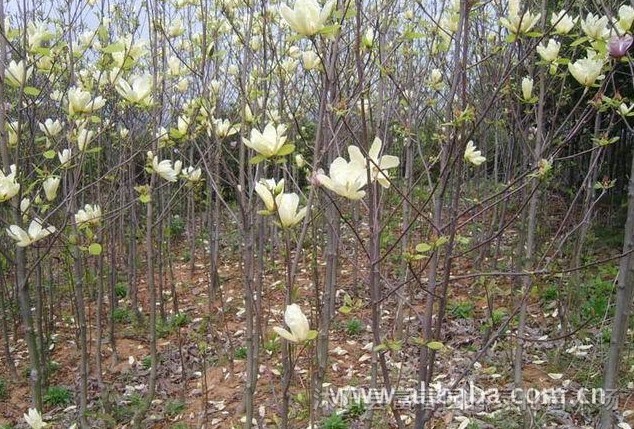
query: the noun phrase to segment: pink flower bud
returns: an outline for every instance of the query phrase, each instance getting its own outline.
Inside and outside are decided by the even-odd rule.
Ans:
[[[610,56],[618,59],[626,55],[634,40],[633,35],[626,34],[622,36],[613,36],[610,40],[608,45],[608,49]]]

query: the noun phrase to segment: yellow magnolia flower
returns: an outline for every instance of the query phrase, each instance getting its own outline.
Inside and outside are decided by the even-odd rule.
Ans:
[[[316,179],[320,184],[339,195],[352,200],[361,200],[365,195],[365,191],[361,190],[367,184],[367,170],[362,166],[354,162],[347,162],[343,157],[337,157],[331,164],[329,168],[329,175],[325,175],[321,171],[316,174]]]
[[[152,151],[148,151],[147,154],[148,158],[151,162],[152,170],[161,177],[166,180],[170,182],[176,182],[182,167],[182,163],[179,159],[172,165],[172,160],[163,160],[159,162],[158,157],[154,155]]]
[[[576,80],[581,84],[587,87],[591,86],[598,80],[604,77],[601,73],[604,62],[602,59],[596,57],[596,55],[590,55],[586,58],[577,60],[568,64],[569,71]]]
[[[296,0],[292,10],[285,3],[281,6],[280,11],[281,15],[292,29],[303,36],[309,37],[315,35],[324,28],[326,22],[330,15],[335,4],[335,0],[329,0],[322,9],[316,0]]]
[[[522,79],[521,85],[523,101],[530,101],[532,98],[533,86],[534,82],[532,78],[529,76],[527,76]]]
[[[19,87],[24,85],[29,78],[32,73],[32,67],[27,67],[25,61],[21,60],[18,62],[11,60],[9,64],[5,70],[5,78],[8,84],[15,87]]]
[[[284,134],[286,131],[286,126],[281,124],[276,127],[271,123],[268,123],[261,134],[257,129],[251,129],[250,139],[242,138],[243,142],[247,147],[251,148],[264,158],[269,158],[288,154],[281,151],[285,144],[287,138]],[[290,145],[286,146],[291,146],[294,151],[294,146]]]
[[[0,169],[0,202],[3,202],[9,200],[15,196],[19,191],[20,185],[16,180],[17,169],[15,164],[12,164],[9,168],[10,172],[5,175]]]
[[[561,11],[557,13],[553,12],[551,18],[551,23],[554,27],[557,34],[564,35],[569,33],[577,22],[578,18],[573,18],[568,15],[565,10],[561,10]]]
[[[467,144],[464,155],[464,159],[469,162],[476,166],[480,165],[486,161],[486,158],[482,155],[480,150],[476,150],[476,146],[474,145],[473,141],[469,141]]]
[[[101,209],[99,205],[94,205],[86,204],[83,209],[78,210],[78,211],[75,215],[75,222],[78,226],[91,225],[99,225],[101,218],[102,214]]]
[[[67,149],[64,149],[60,152],[58,152],[58,158],[60,162],[60,166],[65,167],[66,167],[68,163],[69,163],[72,156],[72,150],[69,148],[65,148]]]
[[[369,166],[370,170],[370,178],[371,182],[378,181],[381,186],[388,189],[390,185],[388,169],[394,168],[399,165],[399,158],[391,155],[384,155],[380,157],[379,156],[382,146],[382,140],[376,136],[368,152],[368,159],[365,158],[358,147],[353,145],[349,146],[348,149],[351,161],[356,163],[365,171]]]
[[[43,123],[39,123],[39,128],[47,137],[51,138],[56,136],[62,131],[63,127],[62,123],[58,120],[53,121],[51,118],[47,118]]]
[[[15,239],[17,247],[26,247],[35,242],[42,239],[55,232],[56,228],[52,226],[45,228],[43,228],[41,219],[34,218],[31,222],[28,228],[28,232],[17,225],[12,225],[8,228],[6,230],[10,238]]]
[[[29,408],[28,413],[23,415],[24,419],[29,426],[33,429],[41,429],[47,426],[48,424],[44,422],[41,415],[37,409],[33,408]]]
[[[196,168],[193,167],[193,166],[189,166],[182,170],[182,174],[185,179],[189,182],[191,183],[195,183],[200,181],[202,176],[202,171],[200,167]]]
[[[528,9],[523,15],[519,16],[520,8],[519,0],[509,0],[509,15],[500,19],[500,23],[509,30],[511,34],[518,35],[527,33],[535,26],[542,14],[533,15]]]
[[[99,109],[105,105],[105,100],[100,96],[98,96],[93,99],[91,94],[89,92],[77,87],[73,87],[68,90],[68,111],[70,115],[78,113],[91,113]]]
[[[153,100],[151,93],[153,88],[153,79],[151,75],[145,74],[145,75],[132,77],[130,83],[123,79],[117,80],[116,89],[120,95],[130,103],[137,104],[144,106],[148,106],[152,104]]]
[[[269,215],[275,213],[277,209],[275,197],[284,191],[285,180],[283,179],[276,183],[274,179],[263,179],[255,184],[255,191],[264,203],[266,210],[260,214]]]
[[[581,23],[581,28],[586,35],[588,37],[593,40],[605,40],[609,35],[609,31],[607,27],[608,21],[608,17],[604,16],[600,17],[600,16],[588,13],[585,19]]]
[[[541,43],[537,46],[536,51],[544,61],[549,62],[554,62],[558,58],[561,45],[554,39],[549,39],[547,45],[545,46]]]
[[[275,201],[281,226],[284,228],[289,228],[294,226],[304,218],[307,212],[307,207],[304,207],[298,210],[299,200],[299,196],[295,193],[283,193],[276,196]]]
[[[308,320],[298,304],[291,304],[286,307],[284,315],[285,324],[289,327],[290,332],[284,328],[278,327],[273,328],[276,333],[288,341],[296,343],[301,343],[309,339],[310,333],[310,328]]]
[[[56,198],[58,189],[61,179],[59,176],[50,176],[43,182],[42,186],[44,190],[47,201],[52,201]]]

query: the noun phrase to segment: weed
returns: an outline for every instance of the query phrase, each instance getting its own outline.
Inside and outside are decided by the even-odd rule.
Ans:
[[[244,347],[240,347],[235,350],[234,355],[235,359],[242,360],[246,359],[247,357],[247,348],[243,346]]]
[[[178,328],[186,326],[190,321],[190,320],[189,316],[185,313],[178,313],[174,315],[173,315],[170,320],[170,324],[172,327],[176,327]]]
[[[348,429],[348,425],[344,420],[341,415],[336,414],[332,414],[324,419],[321,426],[322,429]]]
[[[347,334],[351,336],[353,336],[357,335],[361,333],[363,329],[363,325],[361,321],[355,318],[353,318],[346,323],[346,327],[345,329]]]
[[[168,228],[168,233],[170,237],[178,238],[184,233],[186,225],[184,219],[178,215],[174,215],[172,218]]]
[[[165,408],[165,412],[168,416],[173,417],[183,412],[186,408],[186,404],[184,401],[180,400],[173,400],[167,402]]]
[[[152,365],[152,361],[151,356],[146,356],[142,359],[141,363],[143,368],[147,370],[151,368]]]
[[[459,319],[469,319],[473,317],[474,307],[473,303],[469,302],[454,302],[449,305],[449,310],[450,314]]]
[[[128,287],[126,283],[124,283],[120,282],[115,285],[115,295],[117,299],[122,299],[126,297],[128,293]]]
[[[72,395],[70,391],[66,387],[60,386],[50,386],[44,396],[44,402],[52,406],[65,406],[69,405],[72,401]]]
[[[8,389],[6,381],[2,378],[0,378],[0,400],[3,400],[7,398],[8,396]]]
[[[347,416],[353,419],[361,417],[364,413],[366,411],[364,403],[361,401],[350,404],[347,410]]]
[[[117,323],[129,323],[131,320],[131,316],[130,311],[126,308],[118,307],[113,310],[112,317],[114,322]]]

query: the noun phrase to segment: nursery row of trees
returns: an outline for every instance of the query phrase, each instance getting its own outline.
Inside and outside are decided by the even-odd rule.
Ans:
[[[634,196],[631,119],[634,114],[631,58],[633,6],[614,2],[424,1],[298,0],[294,3],[249,0],[77,1],[32,3],[22,1],[1,10],[0,67],[0,209],[3,226],[0,243],[0,314],[5,366],[13,378],[27,365],[33,406],[41,412],[51,356],[60,320],[72,321],[78,350],[77,425],[92,428],[96,409],[111,414],[122,392],[111,391],[103,376],[117,359],[117,312],[126,305],[149,338],[150,370],[143,400],[130,421],[142,428],[157,392],[157,328],[181,314],[174,266],[179,249],[188,251],[193,277],[197,255],[205,255],[210,329],[224,329],[213,309],[224,291],[219,269],[226,260],[239,261],[244,303],[244,344],[247,353],[243,410],[247,429],[257,418],[258,376],[266,342],[274,335],[268,321],[270,306],[286,314],[275,331],[281,338],[278,412],[281,428],[297,426],[293,391],[308,385],[307,421],[314,426],[324,414],[324,384],[332,376],[329,362],[335,318],[365,310],[372,336],[370,387],[399,387],[405,378],[428,384],[442,371],[449,298],[461,287],[481,288],[486,299],[485,328],[451,382],[457,387],[498,341],[508,347],[514,387],[522,387],[532,329],[529,304],[546,284],[555,284],[558,315],[547,328],[557,344],[586,340],[578,331],[603,328],[598,318],[587,318],[583,285],[599,266],[620,264],[614,303],[603,308],[611,322],[611,341],[596,358],[603,366],[605,389],[617,389],[621,349],[626,337],[633,282]],[[428,425],[437,410],[417,406],[412,416],[415,427]],[[29,363],[16,363],[13,349],[19,338],[27,343]],[[403,429],[408,416],[393,406],[387,419]],[[215,348],[205,337],[193,340],[203,358]],[[616,224],[617,247],[596,237]],[[617,415],[606,407],[596,416],[607,429]],[[298,382],[297,366],[310,366],[310,379]],[[532,414],[525,403],[520,418],[528,428]],[[401,368],[406,355],[416,355],[415,364]],[[271,288],[279,280],[284,285],[282,295]],[[364,417],[369,428],[374,420],[370,411]]]

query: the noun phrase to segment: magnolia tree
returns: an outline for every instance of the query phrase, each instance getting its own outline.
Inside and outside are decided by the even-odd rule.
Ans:
[[[192,280],[203,261],[207,301],[202,326],[179,335],[180,373],[198,375],[204,388],[196,425],[211,425],[206,368],[211,357],[233,360],[238,346],[246,348],[246,360],[238,375],[244,395],[238,414],[220,425],[300,427],[344,423],[341,411],[369,426],[430,427],[437,416],[464,429],[475,415],[447,413],[446,403],[419,396],[441,380],[450,391],[462,387],[469,377],[505,376],[519,392],[527,385],[526,365],[535,365],[535,340],[573,353],[591,347],[581,328],[601,329],[597,319],[584,319],[584,299],[597,297],[582,286],[598,267],[620,262],[616,305],[602,310],[614,316],[611,343],[585,365],[602,364],[605,390],[618,390],[618,369],[630,313],[634,203],[630,200],[622,252],[592,260],[593,220],[609,196],[625,196],[634,103],[630,54],[634,8],[626,4],[568,7],[515,1],[486,3],[382,2],[298,0],[294,3],[235,1],[102,2],[96,1],[2,9],[0,116],[0,200],[5,240],[1,241],[4,366],[13,374],[28,367],[32,406],[23,417],[32,428],[44,427],[49,369],[62,317],[74,326],[77,361],[76,406],[67,416],[48,414],[46,420],[93,428],[98,415],[113,415],[130,394],[110,383],[109,369],[119,364],[117,319],[125,308],[148,339],[149,361],[139,404],[122,423],[146,428],[170,394],[161,389],[160,328],[194,318],[178,305],[192,291],[178,284],[173,269],[180,247],[188,248]],[[407,407],[392,399],[358,404],[329,401],[327,389],[346,385],[419,394]],[[232,333],[225,319],[232,316],[220,266],[235,263],[240,281],[240,331]],[[542,321],[536,297],[555,277],[561,281]],[[529,428],[534,417],[529,398],[518,394],[514,419]],[[453,340],[456,314],[471,320],[468,350]],[[609,427],[622,415],[605,405],[600,411],[583,417]],[[361,373],[341,375],[339,355],[365,367]],[[17,362],[11,345],[24,338],[29,362]],[[186,344],[194,344],[201,367],[184,359]],[[362,337],[338,326],[363,319]],[[221,352],[210,333],[221,331],[228,338]],[[18,318],[23,329],[11,331],[10,316]],[[453,301],[466,288],[470,303]],[[186,234],[179,238],[175,232],[184,218]],[[500,358],[514,370],[501,375]],[[124,300],[119,296],[121,283],[128,285]]]

